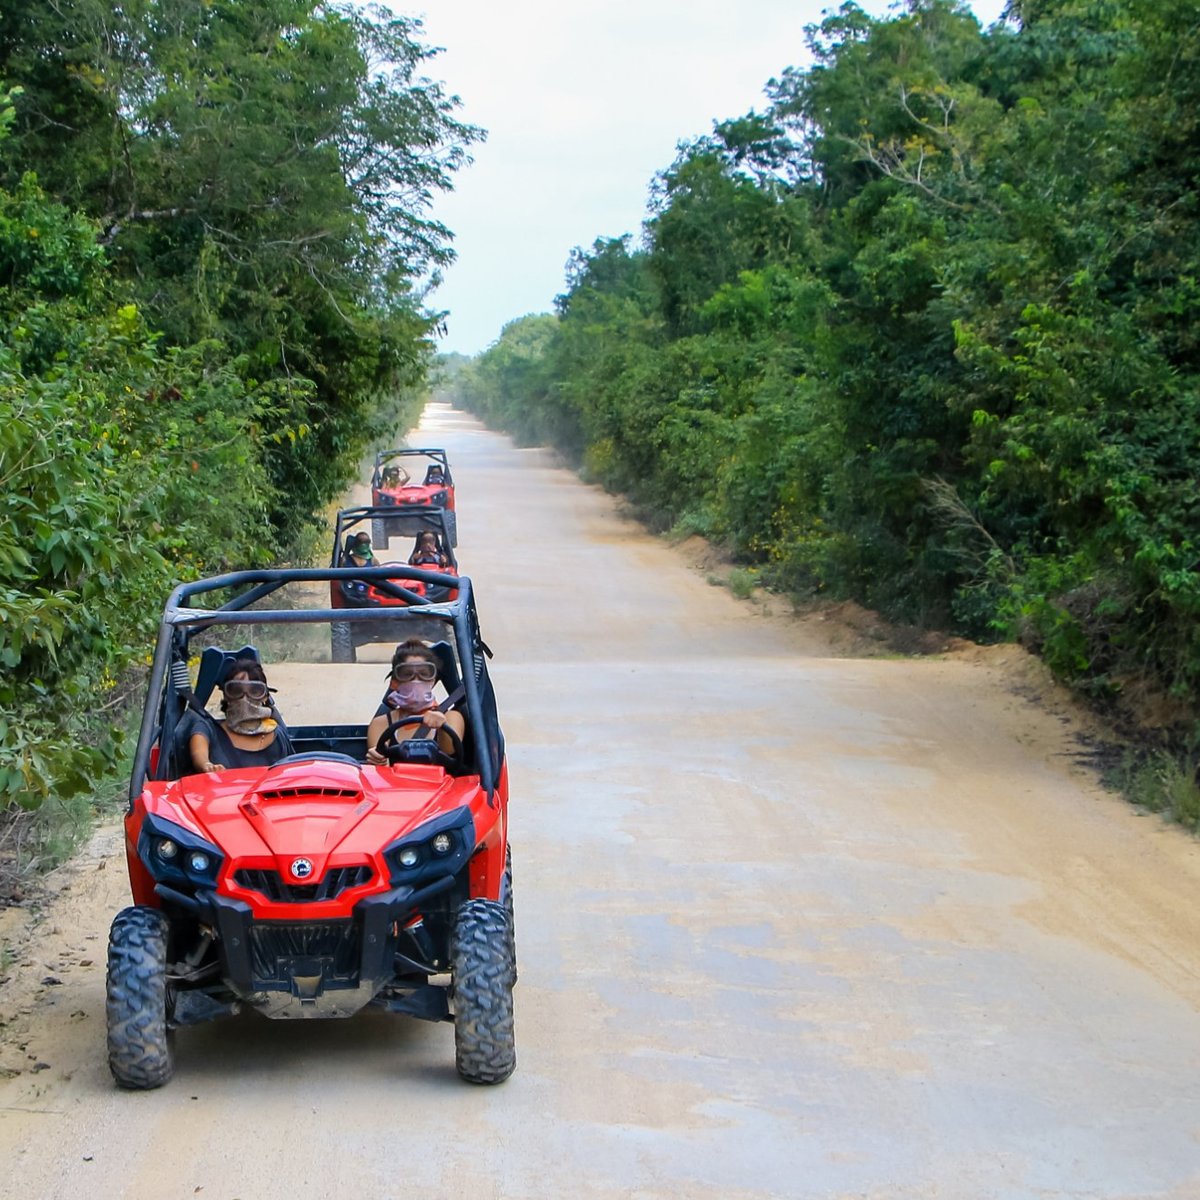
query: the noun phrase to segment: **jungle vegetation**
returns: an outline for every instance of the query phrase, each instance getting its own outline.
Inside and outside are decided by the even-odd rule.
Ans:
[[[110,728],[171,587],[180,579],[295,555],[320,510],[342,490],[372,442],[397,425],[425,374],[436,317],[425,304],[426,287],[451,256],[449,231],[430,218],[428,208],[483,134],[455,118],[458,101],[426,77],[431,56],[417,23],[379,11],[306,0],[131,0],[6,0],[0,10],[0,800],[0,812],[87,793],[104,779],[120,750]]]
[[[572,254],[555,312],[516,319],[456,379],[460,403],[526,441],[551,443],[659,523],[720,539],[782,589],[858,599],[895,618],[988,639],[1021,638],[1062,678],[1103,704],[1156,727],[1184,754],[1200,750],[1200,211],[1200,25],[1194,0],[1012,0],[1005,22],[986,30],[956,0],[910,0],[905,11],[877,21],[849,2],[807,32],[811,65],[785,68],[767,85],[764,109],[717,123],[710,134],[684,143],[657,177],[640,237],[601,238]]]

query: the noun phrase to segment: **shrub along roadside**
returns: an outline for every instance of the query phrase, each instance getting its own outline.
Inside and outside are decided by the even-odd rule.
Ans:
[[[36,808],[52,796],[62,803],[88,790],[116,761],[119,739],[108,735],[95,714],[121,707],[121,681],[144,652],[157,617],[145,598],[164,596],[177,578],[262,556],[262,535],[272,491],[255,449],[258,414],[277,399],[277,387],[249,389],[212,343],[161,351],[133,305],[110,293],[90,225],[44,196],[29,177],[15,194],[0,192],[0,275],[8,284],[0,309],[0,689],[0,807]]]
[[[83,797],[117,762],[119,738],[88,716],[119,711],[123,683],[144,653],[162,599],[177,579],[294,556],[311,543],[319,512],[349,482],[369,444],[392,428],[427,367],[436,317],[425,306],[425,286],[452,257],[449,232],[428,211],[483,132],[456,120],[458,101],[431,78],[420,22],[371,8],[293,0],[112,6],[107,0],[12,0],[0,6],[0,710],[0,813]]]
[[[259,378],[251,358],[234,354],[219,336],[172,345],[148,325],[129,285],[114,269],[93,221],[54,199],[27,172],[0,199],[0,812],[65,811],[108,789],[122,752],[123,707],[138,684],[165,597],[177,581],[238,566],[263,565],[312,541],[318,510],[354,470],[372,434],[390,427],[415,401],[413,388],[358,393],[371,418],[333,435],[340,448],[293,481],[280,464],[299,461],[327,431],[312,426],[320,388],[294,371]],[[408,349],[415,371],[426,349],[413,313]],[[13,119],[14,103],[0,92],[0,143]],[[286,529],[271,520],[281,508],[291,513]]]

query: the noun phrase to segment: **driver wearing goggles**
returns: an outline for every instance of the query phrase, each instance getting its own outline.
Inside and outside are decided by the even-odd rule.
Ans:
[[[439,675],[440,665],[436,655],[425,643],[411,638],[397,647],[388,677],[389,691],[368,727],[366,760],[377,765],[387,763],[387,757],[375,748],[381,736],[389,726],[410,717],[421,716],[421,722],[414,721],[396,731],[396,740],[404,740],[416,736],[437,735],[439,748],[450,754],[454,749],[453,739],[440,731],[449,727],[461,739],[465,731],[465,721],[461,713],[453,709],[443,713],[437,708],[433,689]]]

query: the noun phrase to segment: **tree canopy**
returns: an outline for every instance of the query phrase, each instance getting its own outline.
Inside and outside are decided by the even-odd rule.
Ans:
[[[601,481],[632,496],[654,520],[719,536],[784,587],[859,598],[903,619],[945,625],[978,637],[1022,637],[1064,678],[1114,706],[1152,696],[1157,720],[1190,747],[1200,735],[1200,555],[1194,475],[1200,456],[1200,399],[1194,310],[1200,265],[1197,180],[1200,34],[1191,0],[1025,0],[988,31],[957,0],[910,0],[904,11],[876,20],[848,2],[808,31],[809,66],[786,66],[768,85],[766,110],[716,124],[711,135],[685,143],[656,181],[641,238],[603,241],[576,253],[555,315],[522,319],[457,378],[464,404],[525,436],[551,436]],[[537,321],[538,356],[513,357]]]
[[[115,706],[168,590],[177,579],[297,553],[374,442],[410,412],[432,356],[428,286],[452,256],[449,233],[429,211],[483,133],[456,119],[457,99],[427,76],[433,52],[422,43],[420,23],[379,10],[301,0],[135,0],[115,7],[104,0],[5,0],[0,15],[0,572],[0,809],[89,788],[118,753],[110,728],[97,715]]]

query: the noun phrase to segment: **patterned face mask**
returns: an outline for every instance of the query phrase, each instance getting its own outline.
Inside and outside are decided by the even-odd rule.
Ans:
[[[428,684],[418,680],[403,683],[389,692],[385,698],[385,704],[403,714],[413,715],[426,711],[434,705],[434,695]]]

